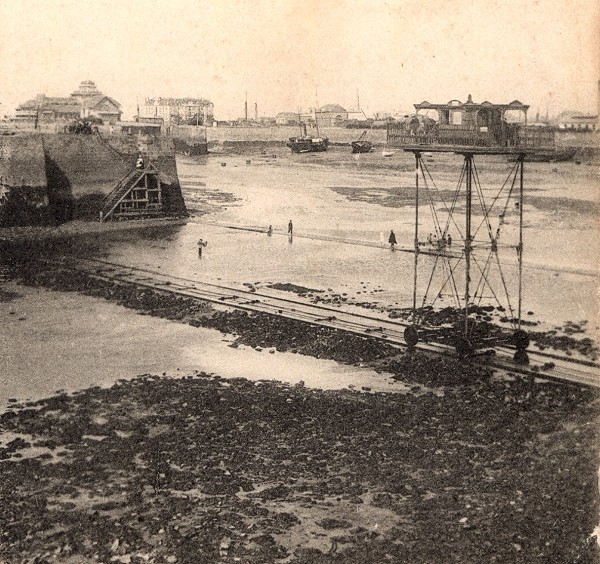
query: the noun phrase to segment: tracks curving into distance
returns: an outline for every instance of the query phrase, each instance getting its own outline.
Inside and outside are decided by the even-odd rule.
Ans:
[[[394,320],[331,306],[314,304],[302,300],[274,295],[262,291],[248,290],[165,274],[151,269],[130,266],[105,260],[70,256],[64,256],[60,259],[45,259],[47,263],[66,269],[84,272],[94,277],[154,289],[237,309],[268,314],[296,320],[319,326],[327,327],[382,341],[402,349],[408,349],[404,339],[404,330],[409,324],[400,320]],[[515,373],[600,388],[600,364],[587,360],[578,359],[565,355],[532,350],[528,351],[530,364],[521,366],[513,361],[514,349],[504,346],[498,346],[486,354],[473,357],[473,362],[479,362],[507,373]],[[419,342],[415,348],[426,353],[455,356],[454,348],[446,344],[431,342]]]

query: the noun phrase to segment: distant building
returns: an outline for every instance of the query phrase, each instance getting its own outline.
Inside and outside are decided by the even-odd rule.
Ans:
[[[17,107],[14,120],[24,122],[43,122],[47,123],[73,121],[81,118],[94,117],[101,119],[104,123],[114,123],[120,120],[122,113],[120,104],[115,100],[99,91],[93,81],[82,81],[77,90],[68,97],[51,97],[41,94]]]
[[[331,127],[334,126],[342,126],[348,120],[349,112],[341,106],[337,104],[328,104],[321,107],[315,111],[315,118],[319,126]]]
[[[559,130],[576,131],[596,131],[598,128],[598,115],[585,115],[578,112],[564,112],[559,115],[557,124]]]
[[[14,120],[21,122],[51,122],[72,121],[82,117],[82,108],[79,102],[72,98],[50,97],[40,94],[34,99],[28,101],[16,108]]]
[[[140,123],[151,123],[155,124],[164,125],[164,119],[161,117],[148,117],[140,116],[138,119],[136,116],[135,122]]]
[[[298,113],[288,112],[279,112],[275,117],[275,123],[278,125],[299,125],[300,117]]]
[[[78,100],[83,110],[82,118],[93,116],[101,119],[107,123],[114,123],[120,119],[122,113],[120,104],[110,97],[105,95],[98,90],[94,82],[89,81],[82,81],[78,89],[71,94],[71,98]]]
[[[166,125],[177,124],[194,124],[212,126],[214,119],[214,104],[209,100],[202,98],[146,98],[144,105],[140,107],[139,111],[140,117],[162,117]]]
[[[161,132],[162,123],[152,122],[148,122],[140,120],[141,121],[121,121],[119,124],[123,133],[129,135],[135,135],[139,134],[146,135],[159,135]]]

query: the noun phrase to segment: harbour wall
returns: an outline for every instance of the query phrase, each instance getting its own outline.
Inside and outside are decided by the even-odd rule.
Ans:
[[[58,224],[75,219],[97,219],[104,199],[134,167],[140,152],[159,170],[163,193],[163,209],[166,215],[186,214],[186,210],[178,177],[172,139],[129,136],[80,135],[63,133],[53,134],[31,133],[0,137],[0,149],[3,157],[0,161],[0,173],[3,198],[0,196],[0,226],[51,224]]]
[[[41,135],[15,135],[13,136],[0,136],[0,226],[43,224],[48,223],[50,219],[45,160]]]
[[[298,136],[300,131],[298,126],[245,127],[222,126],[224,127],[207,128],[206,135],[209,146],[231,145],[237,142],[263,142],[272,146],[283,145],[292,137]],[[359,138],[363,130],[337,127],[319,127],[319,136],[330,138],[330,144],[348,145]],[[171,126],[171,136],[186,139],[204,140],[204,129],[193,126]],[[377,145],[384,146],[386,138],[386,129],[369,129],[368,134],[368,139]],[[317,137],[316,128],[308,128],[308,134]]]
[[[206,134],[203,127],[189,126],[172,126],[170,130],[171,136],[193,142],[203,142],[206,137],[210,151],[238,152],[242,153],[247,151],[266,150],[270,148],[284,147],[289,138],[299,135],[299,128],[294,126],[247,127],[239,126],[226,126],[206,129]],[[589,162],[597,162],[600,158],[600,134],[596,132],[575,132],[558,130],[555,135],[556,149],[577,149],[574,159]],[[330,146],[350,146],[351,142],[357,140],[364,130],[360,129],[336,127],[324,127],[319,129],[319,134],[324,137],[328,137],[330,141]],[[386,147],[387,130],[383,129],[368,129],[367,140],[371,141],[376,149],[382,149]],[[308,130],[309,135],[317,135],[316,128]]]

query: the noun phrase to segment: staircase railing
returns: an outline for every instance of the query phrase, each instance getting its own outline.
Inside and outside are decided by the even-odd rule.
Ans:
[[[119,181],[115,187],[104,199],[102,203],[101,214],[101,221],[106,221],[112,214],[118,205],[131,188],[132,182],[130,181],[139,179],[144,173],[144,171],[140,169],[134,169]]]

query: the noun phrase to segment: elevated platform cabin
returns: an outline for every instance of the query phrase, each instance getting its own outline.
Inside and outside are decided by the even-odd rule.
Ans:
[[[507,104],[474,103],[470,95],[465,103],[453,99],[445,104],[433,104],[426,101],[415,105],[416,113],[401,123],[389,124],[387,135],[387,144],[415,154],[415,208],[412,324],[404,332],[408,346],[415,346],[419,340],[439,339],[451,341],[460,356],[470,356],[485,345],[513,345],[515,362],[526,363],[529,335],[521,328],[522,302],[523,227],[524,199],[524,163],[528,155],[554,148],[554,130],[527,125],[528,106],[517,100]],[[484,187],[475,164],[475,155],[506,155],[514,163],[501,187]],[[435,153],[453,153],[463,158],[463,164],[457,183],[452,186],[438,187],[427,165]],[[499,314],[499,324],[488,323],[494,313]],[[441,318],[439,310],[452,311],[453,315]],[[443,299],[449,299],[452,306],[441,307]],[[448,322],[455,330],[448,331]]]
[[[429,152],[439,147],[445,150],[461,146],[480,149],[479,153],[506,154],[518,153],[522,150],[548,149],[554,147],[554,133],[552,129],[527,125],[527,113],[529,106],[515,100],[507,104],[493,104],[489,102],[474,103],[470,95],[465,103],[456,99],[444,104],[433,104],[426,101],[414,105],[417,114],[403,122],[389,124],[387,132],[387,145],[402,147],[420,145],[427,145]],[[437,113],[437,119],[430,117],[433,112]]]

